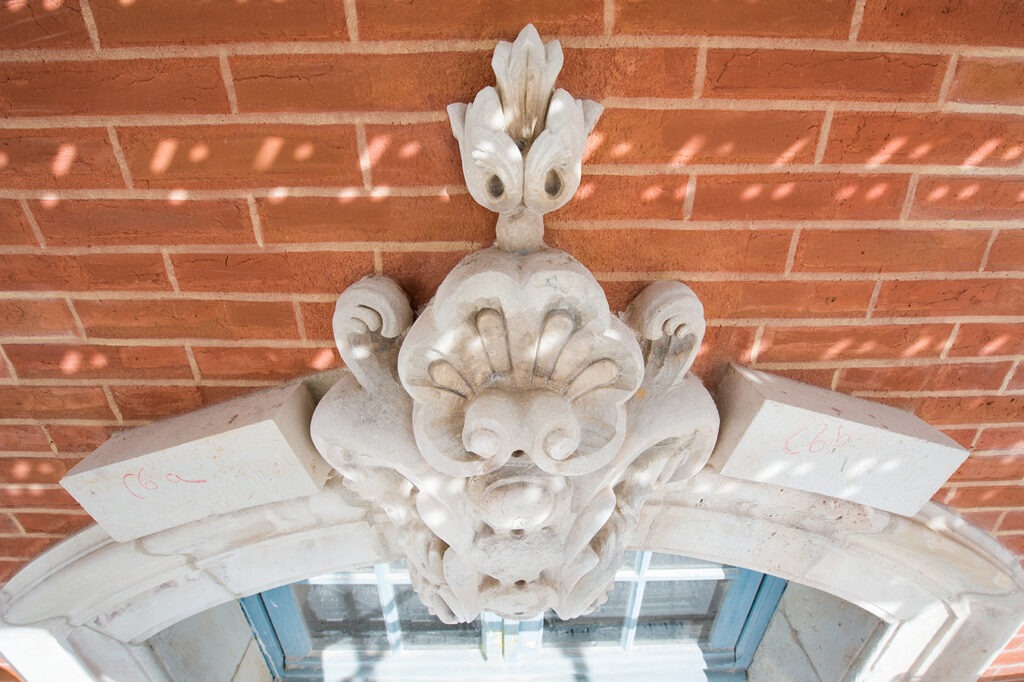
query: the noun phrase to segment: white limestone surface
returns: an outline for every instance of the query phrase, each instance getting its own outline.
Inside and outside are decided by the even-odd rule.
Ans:
[[[244,508],[314,494],[322,488],[330,469],[314,447],[309,435],[309,424],[315,403],[303,382],[295,382],[115,435],[64,476],[61,484],[114,540],[124,542],[193,521]]]
[[[717,401],[722,419],[720,437],[709,463],[719,472],[730,477],[769,483],[844,499],[907,516],[914,516],[968,456],[968,452],[947,436],[909,412],[733,364],[720,386]]]

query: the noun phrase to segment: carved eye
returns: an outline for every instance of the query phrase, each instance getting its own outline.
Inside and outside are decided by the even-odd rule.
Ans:
[[[486,185],[488,193],[495,199],[500,198],[504,193],[505,189],[502,180],[496,175],[492,175],[488,180]]]
[[[547,195],[553,198],[557,197],[563,188],[563,182],[560,174],[556,170],[552,169],[546,174],[544,188]]]

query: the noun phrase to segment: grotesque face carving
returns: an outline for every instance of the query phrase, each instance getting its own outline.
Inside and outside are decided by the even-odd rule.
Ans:
[[[591,611],[605,599],[645,498],[661,484],[691,475],[705,464],[717,436],[717,413],[704,387],[688,371],[704,332],[703,308],[692,292],[679,282],[657,282],[639,294],[621,319],[611,314],[602,290],[592,275],[569,255],[543,246],[542,214],[565,203],[578,186],[583,144],[600,108],[551,90],[562,60],[556,43],[544,46],[530,26],[513,45],[502,43],[494,55],[499,88],[485,88],[472,105],[453,105],[449,110],[472,196],[499,213],[498,246],[466,257],[445,279],[433,300],[415,321],[405,294],[392,281],[378,277],[362,280],[340,296],[334,320],[335,338],[350,372],[319,404],[310,428],[315,444],[356,493],[387,514],[396,532],[390,539],[407,560],[416,590],[430,609],[446,622],[470,621],[484,608],[511,618],[528,618],[550,608],[566,619]]]

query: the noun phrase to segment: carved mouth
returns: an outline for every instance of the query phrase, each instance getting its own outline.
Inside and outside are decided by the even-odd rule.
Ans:
[[[542,527],[548,522],[557,504],[557,494],[564,486],[562,479],[532,476],[511,476],[507,478],[498,478],[484,488],[480,497],[481,514],[484,521],[496,531],[527,531]]]

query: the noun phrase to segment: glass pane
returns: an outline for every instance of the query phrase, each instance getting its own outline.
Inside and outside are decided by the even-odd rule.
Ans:
[[[651,558],[650,567],[659,569],[668,568],[688,568],[692,567],[713,568],[717,568],[722,566],[721,564],[683,556],[654,552]]]
[[[474,648],[480,646],[480,618],[468,623],[449,625],[443,623],[430,613],[410,586],[406,585],[395,585],[394,589],[398,610],[403,646],[413,648],[445,647]]]
[[[560,620],[553,612],[546,612],[544,619],[543,647],[573,647],[618,645],[620,639],[632,582],[616,582],[607,602],[601,607],[591,614],[567,621]]]
[[[384,621],[376,585],[318,585],[296,584],[293,588],[298,603],[303,612],[315,650],[334,648],[362,650],[389,649]]]
[[[710,634],[710,630],[729,581],[660,581],[647,583],[638,621],[636,639],[638,643],[648,642],[653,643],[671,641],[692,641],[705,642]]]

